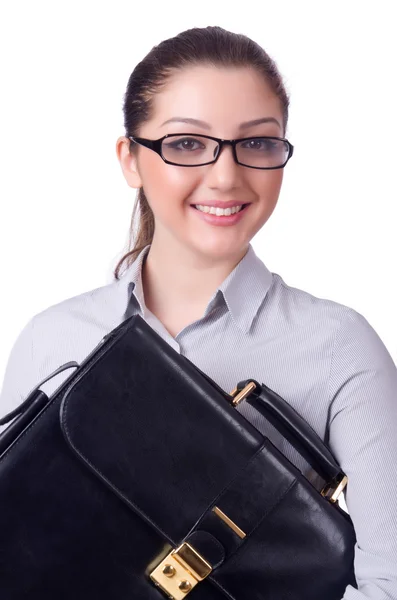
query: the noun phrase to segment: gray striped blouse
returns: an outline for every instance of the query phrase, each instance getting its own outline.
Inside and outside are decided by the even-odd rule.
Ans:
[[[145,306],[141,278],[142,262],[149,249],[148,244],[120,280],[63,301],[34,316],[24,327],[11,350],[0,397],[0,415],[4,414],[19,404],[36,384],[62,364],[71,360],[81,362],[108,332],[127,318],[138,313],[177,351],[186,356],[226,391],[231,392],[237,382],[251,377],[266,384],[290,403],[310,424],[327,444],[349,478],[345,501],[356,530],[355,571],[359,589],[347,586],[343,600],[397,600],[397,370],[392,358],[378,335],[364,317],[353,309],[330,300],[318,298],[302,290],[287,285],[280,275],[269,271],[250,245],[247,253],[212,296],[202,317],[182,329],[174,338]],[[260,430],[317,485],[321,483],[294,450],[252,406],[242,403],[237,409]],[[68,369],[41,387],[47,394],[52,393],[72,372]]]

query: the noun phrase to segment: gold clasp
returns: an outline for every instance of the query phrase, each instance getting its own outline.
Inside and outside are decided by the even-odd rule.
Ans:
[[[233,397],[232,405],[235,407],[239,404],[241,400],[245,399],[256,387],[256,384],[253,382],[249,382],[239,393],[237,387],[232,391],[230,395]]]
[[[211,573],[212,569],[211,565],[188,543],[184,542],[178,548],[171,551],[150,574],[150,577],[158,587],[168,595],[172,600],[182,600],[198,583],[204,579]]]
[[[342,492],[346,486],[348,482],[348,478],[345,474],[340,481],[338,481],[332,485],[332,483],[327,483],[321,491],[321,495],[328,499],[331,503],[335,503]]]

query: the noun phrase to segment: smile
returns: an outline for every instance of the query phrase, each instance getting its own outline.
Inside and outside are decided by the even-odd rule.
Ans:
[[[244,204],[224,209],[223,208],[205,205],[193,205],[196,209],[208,214],[212,214],[218,216],[229,216],[238,212],[248,205]]]
[[[207,224],[217,226],[231,226],[235,225],[241,221],[249,210],[250,204],[245,204],[225,209],[218,207],[212,207],[192,204],[191,208],[200,220],[207,222]]]

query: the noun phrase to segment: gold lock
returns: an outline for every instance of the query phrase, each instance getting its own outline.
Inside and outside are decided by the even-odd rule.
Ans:
[[[342,493],[348,482],[348,478],[344,473],[341,479],[331,484],[331,483],[326,484],[321,491],[321,495],[328,499],[332,503],[336,503],[340,494]]]
[[[232,404],[235,407],[243,400],[256,388],[256,384],[255,383],[251,381],[239,392],[237,387],[234,388],[230,395],[233,397]]]
[[[150,577],[157,586],[173,600],[182,600],[198,583],[204,579],[211,573],[212,569],[211,565],[188,543],[184,542],[178,548],[171,551],[150,574]]]

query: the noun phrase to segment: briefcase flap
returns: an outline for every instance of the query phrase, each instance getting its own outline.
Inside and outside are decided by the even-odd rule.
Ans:
[[[109,343],[88,366],[66,392],[61,405],[61,425],[67,442],[84,463],[130,507],[174,543],[182,539],[223,490],[263,444],[264,436],[228,403],[224,395],[188,361],[154,332],[152,337],[144,327],[128,327],[114,343]]]

